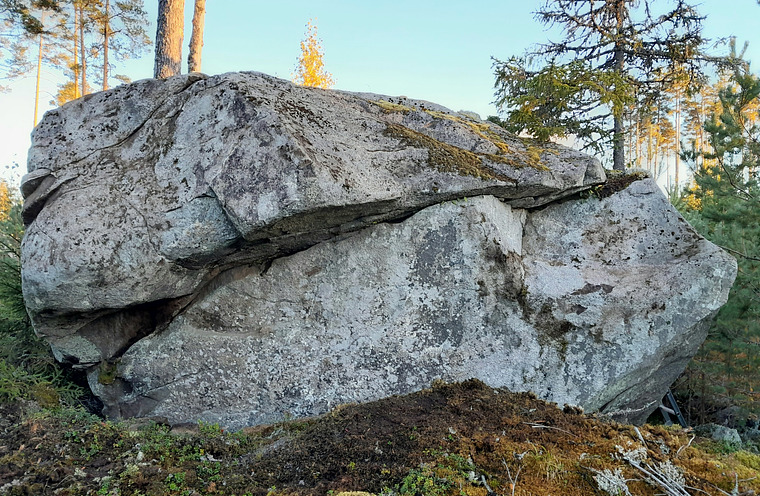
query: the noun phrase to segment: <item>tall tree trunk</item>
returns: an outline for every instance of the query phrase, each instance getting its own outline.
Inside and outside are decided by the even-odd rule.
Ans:
[[[636,119],[636,160],[637,168],[642,168],[642,148],[641,125],[641,117],[639,114]]]
[[[654,169],[655,179],[659,178],[662,172],[662,169],[660,159],[660,151],[662,147],[662,113],[661,102],[658,102],[657,107],[656,123],[657,127],[657,133],[655,137],[654,154]]]
[[[43,35],[41,32],[39,35],[39,48],[36,79],[35,101],[34,114],[34,121],[33,126],[36,126],[38,120],[39,98],[40,91],[41,71],[42,64],[43,44]],[[44,24],[44,12],[42,12],[40,18],[40,22]]]
[[[616,111],[613,109],[614,118],[613,139],[613,169],[619,171],[624,171],[625,167],[625,163],[623,114],[622,109]],[[617,20],[617,26],[615,47],[614,52],[615,72],[621,75],[624,73],[624,58],[623,45],[624,43],[622,29],[624,24],[625,4],[624,0],[617,0],[616,12]]]
[[[647,147],[647,168],[654,176],[653,159],[653,139],[654,123],[652,118],[650,116],[647,132],[648,132]]]
[[[82,95],[87,94],[87,88],[86,71],[87,67],[86,62],[85,46],[84,33],[84,7],[83,2],[80,2],[79,27],[80,54],[81,58],[81,87]]]
[[[109,47],[110,25],[110,0],[104,0],[105,15],[103,33],[104,40],[103,45],[103,82],[102,89],[107,91],[108,87],[109,54],[108,51]]]
[[[188,72],[201,72],[201,55],[203,44],[203,36],[205,12],[205,6],[206,0],[195,0],[191,37],[189,46],[188,67]]]
[[[704,136],[704,123],[706,119],[706,110],[705,106],[706,90],[701,90],[699,95],[700,99],[699,108],[699,120],[700,124],[698,128],[699,151],[698,158],[698,170],[702,170],[704,167],[704,153],[706,153],[707,149]]]
[[[674,145],[675,155],[675,171],[674,186],[676,195],[679,195],[680,185],[680,152],[681,124],[681,92],[680,88],[676,90],[675,115],[675,141]]]
[[[74,97],[77,98],[81,96],[79,85],[79,75],[78,52],[79,48],[78,43],[78,35],[79,15],[77,5],[74,3],[74,14],[73,37],[73,52],[74,80]]]
[[[629,115],[628,122],[628,127],[629,131],[627,134],[627,153],[630,159],[634,154],[634,143],[633,141],[634,133],[629,130],[633,127],[633,117]]]
[[[619,171],[624,171],[625,167],[624,135],[623,128],[622,117],[616,115],[614,118],[613,143],[613,169]]]
[[[154,78],[167,78],[181,73],[182,45],[184,30],[184,0],[159,0],[155,55]]]

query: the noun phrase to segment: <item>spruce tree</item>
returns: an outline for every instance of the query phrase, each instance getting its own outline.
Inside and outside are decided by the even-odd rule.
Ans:
[[[614,169],[623,170],[625,166],[623,118],[625,107],[635,102],[650,102],[676,81],[686,77],[690,85],[696,86],[703,80],[702,63],[708,58],[702,54],[704,41],[701,35],[701,18],[694,7],[681,0],[670,1],[665,10],[657,10],[665,3],[651,0],[549,0],[535,15],[545,25],[562,27],[565,39],[540,45],[522,57],[512,57],[505,61],[494,59],[496,78],[496,103],[506,115],[506,127],[517,133],[525,131],[540,139],[573,135],[599,152],[612,144]]]

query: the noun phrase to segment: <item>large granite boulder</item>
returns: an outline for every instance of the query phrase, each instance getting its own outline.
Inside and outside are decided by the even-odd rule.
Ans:
[[[567,148],[522,140],[468,113],[455,113],[426,101],[304,88],[259,73],[239,73],[210,77],[198,75],[143,81],[86,97],[48,113],[34,132],[27,176],[22,180],[27,228],[22,250],[24,296],[36,331],[48,340],[58,358],[89,371],[90,383],[111,417],[161,415],[175,422],[203,419],[237,427],[321,412],[338,403],[362,401],[427,387],[433,379],[458,380],[476,377],[493,386],[535,391],[540,397],[642,421],[703,341],[710,318],[725,300],[736,271],[733,259],[700,237],[675,212],[651,180],[641,180],[610,196],[578,193],[603,183],[607,179],[598,161]]]

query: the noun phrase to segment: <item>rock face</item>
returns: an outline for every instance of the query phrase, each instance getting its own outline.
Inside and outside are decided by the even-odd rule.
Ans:
[[[196,75],[142,81],[81,99],[48,114],[35,131],[24,181],[26,234],[22,248],[24,293],[36,331],[47,338],[58,358],[89,370],[90,383],[112,417],[162,415],[174,422],[202,419],[236,427],[322,412],[339,403],[363,401],[426,387],[435,379],[458,380],[476,377],[493,386],[535,391],[542,398],[610,413],[623,420],[642,421],[703,341],[710,317],[724,303],[736,272],[733,259],[700,237],[675,212],[651,180],[641,180],[612,195],[576,195],[606,181],[599,161],[557,145],[537,144],[511,136],[491,123],[423,101],[304,88],[258,73],[237,73],[211,77]]]

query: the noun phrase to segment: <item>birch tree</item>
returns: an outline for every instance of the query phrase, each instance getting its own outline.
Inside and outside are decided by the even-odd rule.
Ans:
[[[325,70],[323,58],[324,56],[322,44],[317,37],[317,26],[310,20],[307,24],[306,38],[300,43],[301,52],[293,78],[293,82],[305,86],[324,88],[330,88],[335,85],[331,74]]]

